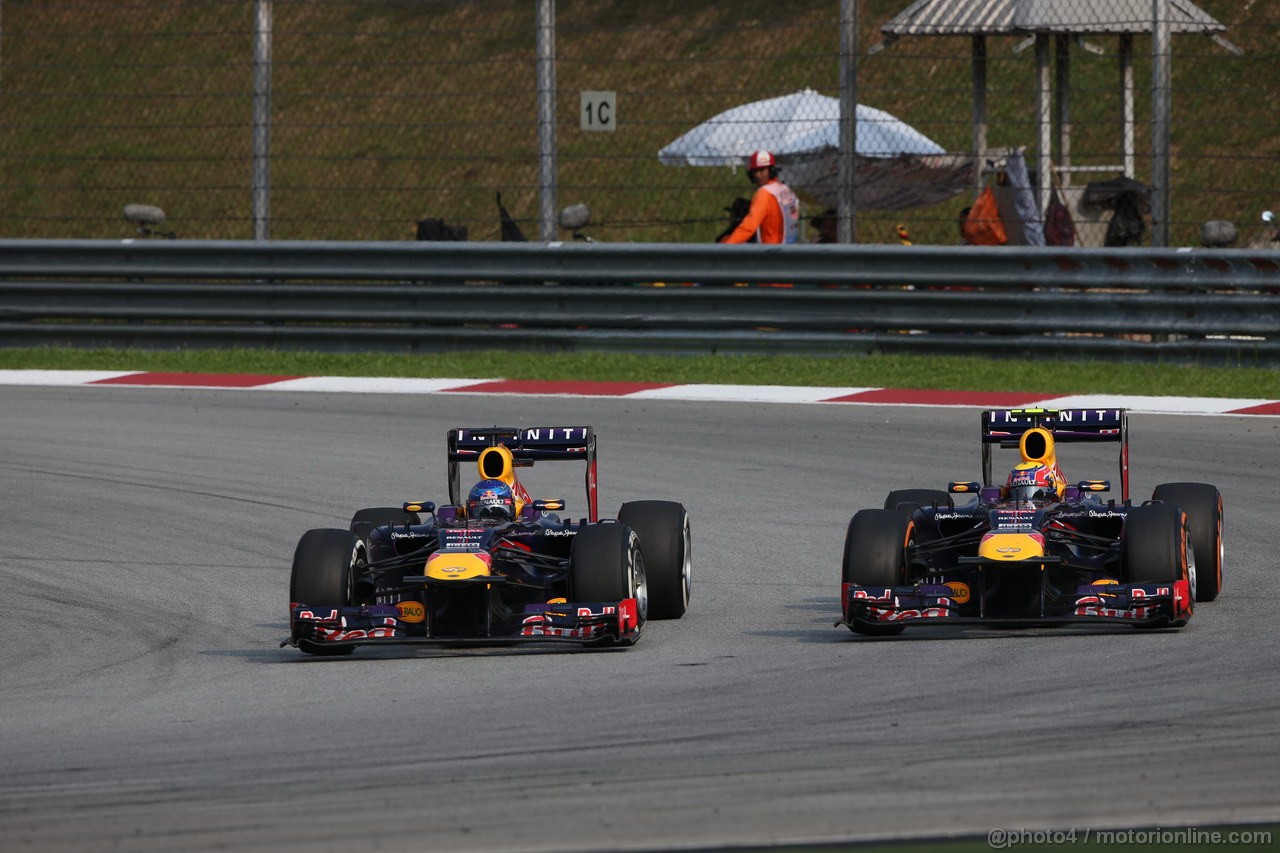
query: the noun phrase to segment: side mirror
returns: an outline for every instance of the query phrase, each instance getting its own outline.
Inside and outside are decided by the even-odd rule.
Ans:
[[[564,510],[566,505],[564,499],[541,499],[532,501],[533,508],[539,511],[560,511]]]
[[[1082,480],[1077,485],[1081,492],[1105,492],[1110,490],[1111,485],[1109,480]]]
[[[403,502],[402,509],[407,512],[434,514],[436,507],[435,503],[430,501],[425,501],[419,502],[415,501]]]
[[[973,481],[951,481],[948,485],[948,493],[978,493],[980,489],[980,483]]]

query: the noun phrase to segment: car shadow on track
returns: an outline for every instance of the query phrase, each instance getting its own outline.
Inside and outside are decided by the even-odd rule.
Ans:
[[[270,633],[267,639],[270,647],[262,649],[224,650],[203,652],[212,655],[234,656],[262,663],[335,662],[358,660],[380,660],[478,658],[492,658],[534,655],[578,654],[607,654],[627,651],[628,646],[589,646],[571,642],[526,642],[496,641],[491,644],[473,642],[467,643],[362,645],[349,655],[312,655],[292,647],[278,645],[289,633],[288,623],[261,623],[254,627]]]

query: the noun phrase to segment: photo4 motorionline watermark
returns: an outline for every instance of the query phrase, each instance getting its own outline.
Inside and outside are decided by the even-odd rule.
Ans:
[[[1007,849],[1020,845],[1065,845],[1070,844],[1167,846],[1175,844],[1268,845],[1272,842],[1272,832],[1268,830],[1233,830],[1188,828],[1168,829],[1158,827],[1151,829],[1110,829],[1074,828],[1051,830],[1000,828],[992,829],[987,836],[988,845],[994,849]]]

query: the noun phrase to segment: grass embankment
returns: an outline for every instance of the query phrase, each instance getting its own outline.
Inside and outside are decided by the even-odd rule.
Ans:
[[[471,239],[497,239],[495,191],[534,236],[540,186],[533,4],[499,0],[462,3],[333,1],[277,4],[273,25],[271,238],[410,240],[416,220],[429,215],[469,226]],[[131,201],[160,205],[183,239],[244,239],[252,236],[252,33],[246,3],[30,2],[4,3],[4,116],[0,144],[10,168],[0,187],[0,237],[121,237],[130,234],[119,213]],[[691,127],[730,106],[810,87],[828,96],[838,94],[838,5],[832,0],[794,0],[781,15],[775,0],[696,5],[676,0],[561,0],[557,33],[557,125],[559,204],[589,203],[597,240],[708,242],[725,224],[724,206],[750,190],[740,170],[663,167],[656,152]],[[1280,3],[1199,0],[1243,52],[1238,57],[1198,34],[1174,37],[1171,175],[1171,245],[1193,245],[1204,219],[1230,218],[1249,236],[1263,207],[1275,207],[1276,185],[1267,166],[1280,156],[1280,139],[1265,106],[1273,102]],[[972,136],[971,42],[966,36],[908,37],[873,55],[883,25],[906,7],[903,0],[860,2],[858,101],[897,115],[950,151],[968,151]],[[1070,155],[1074,165],[1108,169],[1067,176],[1077,183],[1114,175],[1123,136],[1116,36],[1099,33],[1072,50]],[[1018,49],[1021,34],[988,39],[988,145],[993,149],[1038,146],[1034,50]],[[955,243],[955,214],[972,199],[964,194],[944,203],[905,211],[859,211],[859,242],[896,243],[894,224],[904,222],[917,243]],[[1136,178],[1150,180],[1150,39],[1140,33],[1134,44]],[[612,133],[583,132],[578,126],[579,92],[617,91],[618,128]]]
[[[34,349],[0,349],[0,369],[126,370],[307,375],[593,380],[800,386],[883,387],[947,390],[1024,391],[1049,395],[1083,393],[1280,399],[1280,371],[1253,367],[1197,367],[1086,362],[1034,362],[963,357],[940,358],[908,356],[830,357],[730,355],[678,356],[589,353],[539,353],[535,359],[504,352],[457,353],[420,356],[299,353],[264,351],[181,351]]]

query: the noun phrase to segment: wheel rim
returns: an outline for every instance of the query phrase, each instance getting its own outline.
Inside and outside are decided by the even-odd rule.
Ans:
[[[637,603],[637,611],[638,621],[642,623],[647,620],[648,604],[648,593],[646,576],[642,556],[637,549],[633,548],[631,564],[631,580],[634,597]]]
[[[1221,507],[1221,498],[1219,498],[1219,502],[1216,527],[1217,539],[1217,557],[1215,569],[1217,588],[1220,589],[1222,581],[1222,571],[1224,563],[1225,555],[1224,543],[1222,534],[1223,522]]]
[[[348,605],[358,604],[358,593],[357,580],[365,563],[361,542],[357,541],[353,546],[350,562],[347,574],[347,593],[346,597]]]
[[[683,542],[683,553],[684,557],[681,572],[682,595],[685,606],[687,607],[691,594],[691,573],[692,569],[691,550],[691,534],[689,521],[686,515],[684,522],[682,534]]]
[[[1196,599],[1197,587],[1197,570],[1194,549],[1194,544],[1189,530],[1184,530],[1184,558],[1187,568],[1187,577],[1189,581],[1191,597],[1193,601]]]

